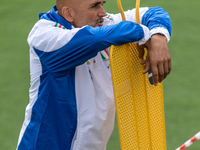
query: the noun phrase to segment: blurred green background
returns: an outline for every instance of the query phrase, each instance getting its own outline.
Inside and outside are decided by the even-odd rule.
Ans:
[[[197,66],[200,62],[199,58],[200,54],[199,49],[200,42],[199,25],[200,22],[199,17],[200,13],[199,6],[199,1],[195,0],[175,0],[171,1],[163,0],[141,0],[141,6],[160,6],[167,10],[171,18],[172,24],[172,35],[169,44],[172,60],[172,69],[171,73],[163,83],[164,87],[165,114],[167,146],[168,150],[172,150],[178,147],[200,130],[200,83],[199,76],[200,70]],[[50,10],[55,3],[55,1],[39,0],[30,1],[26,0],[13,0],[9,1],[5,0],[1,0],[0,5],[0,73],[0,150],[11,150],[16,149],[18,137],[25,114],[25,108],[29,100],[28,92],[30,83],[29,70],[29,48],[26,41],[28,34],[35,23],[38,19],[38,13]],[[120,150],[119,138],[116,124],[114,130],[107,147],[108,150]],[[107,0],[104,9],[110,13],[118,13],[118,10],[116,0]],[[122,3],[124,10],[130,9],[135,6],[135,1],[122,0]],[[187,150],[200,150],[200,141],[190,146]]]

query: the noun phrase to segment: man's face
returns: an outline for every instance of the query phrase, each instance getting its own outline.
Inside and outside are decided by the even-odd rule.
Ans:
[[[102,26],[103,24],[103,17],[106,16],[106,13],[103,7],[103,4],[106,2],[103,0],[76,0],[80,2],[77,5],[76,3],[74,9],[73,7],[74,12],[73,19],[73,25],[76,27],[82,27],[86,25],[93,26],[91,27]]]

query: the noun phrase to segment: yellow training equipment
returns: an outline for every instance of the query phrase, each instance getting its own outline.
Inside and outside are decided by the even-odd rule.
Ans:
[[[140,61],[138,51],[136,45],[132,43],[128,43],[121,46],[111,46],[110,51],[110,60],[112,77],[114,92],[118,125],[120,140],[121,150],[166,150],[166,144],[165,125],[164,114],[163,93],[162,84],[158,84],[157,86],[154,86],[149,83],[148,74],[142,75],[143,66],[140,65],[141,59]],[[138,16],[139,9],[139,3],[137,0],[136,7],[136,17],[138,23],[139,15]],[[118,5],[121,5],[120,0],[118,0]],[[119,11],[123,14],[123,9]]]

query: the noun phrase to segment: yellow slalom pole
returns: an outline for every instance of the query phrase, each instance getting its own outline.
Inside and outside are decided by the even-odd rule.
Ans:
[[[111,45],[110,50],[110,62],[114,93],[116,110],[118,126],[120,141],[121,150],[166,150],[165,127],[164,114],[163,93],[162,84],[159,83],[156,87],[151,85],[149,82],[147,74],[143,75],[142,72],[143,68],[140,64],[141,61],[138,56],[138,51],[137,46],[133,43],[129,43],[119,46]],[[137,0],[136,5],[136,22],[140,24],[139,8],[140,4],[140,0]],[[121,5],[121,1],[117,0],[119,10],[121,14],[123,22],[126,20],[123,9]]]
[[[140,21],[139,10],[140,4],[140,0],[136,0],[136,23],[139,23],[140,25]]]
[[[122,20],[123,21],[125,21],[126,20],[124,12],[121,4],[121,0],[117,0],[118,8],[121,14]]]

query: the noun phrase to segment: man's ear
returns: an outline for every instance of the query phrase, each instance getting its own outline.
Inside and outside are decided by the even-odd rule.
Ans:
[[[64,6],[62,9],[62,14],[63,18],[67,20],[68,22],[72,23],[74,21],[72,16],[73,16],[74,11],[73,13],[74,10],[70,7],[68,6]]]

